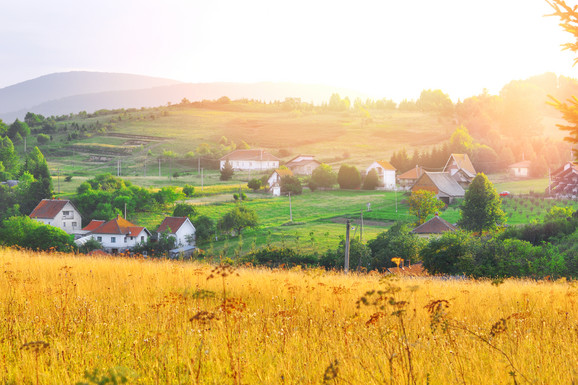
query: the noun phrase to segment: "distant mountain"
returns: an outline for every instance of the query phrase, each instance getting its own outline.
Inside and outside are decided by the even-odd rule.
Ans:
[[[304,101],[318,103],[329,100],[331,94],[337,92],[343,97],[348,96],[352,100],[357,97],[367,98],[366,95],[351,90],[321,85],[307,85],[303,84],[263,82],[259,83],[202,83],[194,84],[165,79],[126,74],[87,72],[69,72],[48,75],[0,89],[0,119],[10,123],[17,118],[22,119],[28,111],[48,116],[69,114],[83,111],[92,112],[103,109],[154,107],[171,103],[179,103],[184,97],[191,101],[212,100],[225,96],[234,99],[246,98],[267,101],[283,100],[288,97],[297,97]]]

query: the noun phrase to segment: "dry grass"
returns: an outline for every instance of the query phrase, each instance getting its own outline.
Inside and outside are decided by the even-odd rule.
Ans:
[[[31,253],[0,248],[0,263],[3,277],[0,281],[0,382],[8,384],[57,384],[90,383],[122,374],[140,384],[210,383],[261,384],[364,384],[447,383],[488,384],[522,383],[551,384],[577,382],[578,343],[577,288],[571,283],[508,280],[504,282],[421,279],[386,279],[378,275],[345,275],[321,271],[275,271],[259,269],[230,269],[192,263]]]

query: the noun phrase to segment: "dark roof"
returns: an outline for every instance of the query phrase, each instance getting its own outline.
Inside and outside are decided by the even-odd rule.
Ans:
[[[441,218],[436,214],[434,217],[417,227],[412,230],[411,233],[418,234],[440,234],[447,231],[455,231],[457,228],[447,221]]]
[[[139,226],[137,226],[125,219],[119,216],[116,218],[103,224],[94,230],[93,229],[92,234],[116,234],[123,235],[136,236],[141,233],[143,229],[150,234],[146,228]]]
[[[53,218],[64,208],[67,203],[69,203],[76,209],[73,204],[69,200],[49,199],[43,199],[35,208],[30,215],[31,218],[38,218],[49,219]]]
[[[266,151],[261,149],[249,149],[245,150],[236,150],[220,158],[220,160],[245,160],[268,161],[279,161],[279,159]]]
[[[181,226],[185,223],[188,218],[186,217],[166,217],[160,225],[157,230],[157,232],[161,233],[169,229],[169,232],[174,234],[175,232],[179,230]]]

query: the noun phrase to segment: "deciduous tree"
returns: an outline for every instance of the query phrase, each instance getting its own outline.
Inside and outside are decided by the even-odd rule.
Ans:
[[[437,198],[435,193],[431,191],[423,190],[418,190],[413,192],[409,199],[409,207],[410,213],[418,218],[417,224],[421,224],[424,223],[428,216],[433,214],[442,209],[446,205]]]

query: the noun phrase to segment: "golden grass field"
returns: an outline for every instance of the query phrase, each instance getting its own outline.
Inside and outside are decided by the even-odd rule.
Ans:
[[[571,282],[554,282],[507,280],[502,282],[421,278],[389,278],[376,274],[345,274],[315,270],[233,269],[188,262],[49,254],[0,249],[1,278],[0,283],[0,381],[4,384],[41,384],[112,383],[112,377],[124,376],[133,384],[458,384],[568,384],[578,382],[578,288]]]

